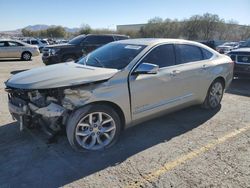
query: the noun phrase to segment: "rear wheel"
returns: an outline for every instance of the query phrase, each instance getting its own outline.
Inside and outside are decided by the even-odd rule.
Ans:
[[[23,61],[24,60],[27,61],[31,60],[31,58],[32,56],[30,52],[23,52],[21,57]]]
[[[118,115],[111,107],[103,105],[90,105],[77,110],[73,113],[69,118],[66,129],[68,139],[72,147],[78,150],[86,151],[87,150],[91,151],[94,150],[102,150],[111,146],[116,142],[119,136],[121,129],[121,123],[120,119]]]
[[[209,89],[205,100],[203,106],[208,109],[214,109],[218,107],[219,107],[220,104],[224,93],[224,84],[220,79],[216,79],[211,85]]]

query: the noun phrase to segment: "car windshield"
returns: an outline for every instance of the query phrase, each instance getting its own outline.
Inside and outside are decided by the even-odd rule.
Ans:
[[[44,44],[47,44],[47,41],[43,40],[40,41]]]
[[[76,63],[88,65],[89,66],[102,67],[107,68],[118,69],[118,70],[122,69],[128,65],[146,46],[144,45],[123,44],[121,44],[123,43],[109,43],[109,44],[102,46],[104,47],[99,48],[86,56],[82,58]]]
[[[85,35],[82,35],[78,36],[72,39],[68,42],[70,44],[77,45],[81,43],[81,42],[85,37]]]

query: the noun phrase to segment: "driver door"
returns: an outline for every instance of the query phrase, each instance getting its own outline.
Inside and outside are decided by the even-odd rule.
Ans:
[[[179,72],[176,70],[175,61],[175,52],[173,44],[164,44],[156,47],[147,54],[140,63],[148,63],[155,64],[159,66],[159,71],[155,74],[131,74],[129,80],[131,95],[132,116],[133,120],[136,120],[156,113],[161,111],[175,106],[180,103],[179,98],[184,95],[182,89],[183,85],[178,76]]]

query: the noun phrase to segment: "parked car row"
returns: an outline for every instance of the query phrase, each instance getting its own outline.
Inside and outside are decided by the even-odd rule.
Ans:
[[[30,38],[25,38],[27,39],[23,39],[22,41],[28,44],[35,45],[38,47],[40,52],[42,52],[42,50],[44,47],[49,45],[48,41],[42,39]]]
[[[224,54],[230,52],[232,50],[239,48],[239,44],[240,46],[239,42],[227,42],[223,44],[216,47],[216,49],[219,53]]]

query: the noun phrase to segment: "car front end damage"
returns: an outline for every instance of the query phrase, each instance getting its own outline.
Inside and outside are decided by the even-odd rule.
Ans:
[[[21,131],[25,127],[32,128],[40,125],[45,131],[51,135],[65,128],[67,119],[71,112],[76,108],[84,105],[86,100],[91,97],[92,91],[102,83],[106,81],[116,74],[119,71],[115,69],[107,69],[95,67],[91,67],[75,63],[64,63],[60,64],[37,68],[21,72],[12,76],[5,83],[8,94],[9,102],[9,110],[13,117],[20,122],[20,127]]]
[[[24,126],[29,128],[33,127],[37,125],[41,125],[48,133],[52,134],[57,131],[61,130],[61,124],[65,123],[65,117],[67,117],[67,109],[62,106],[63,91],[59,89],[37,90],[32,90],[18,89],[6,87],[6,91],[8,92],[9,103],[8,103],[10,114],[11,112],[12,117],[20,122],[20,130],[23,130]]]
[[[90,98],[91,92],[86,89],[86,86],[79,86],[79,87],[47,89],[20,89],[8,87],[5,89],[8,93],[9,102],[8,103],[9,110],[13,118],[20,122],[20,130],[23,131],[24,127],[29,128],[34,128],[41,127],[49,136],[53,136],[58,132],[64,129],[68,118],[71,112],[79,106],[83,105],[86,100]]]

